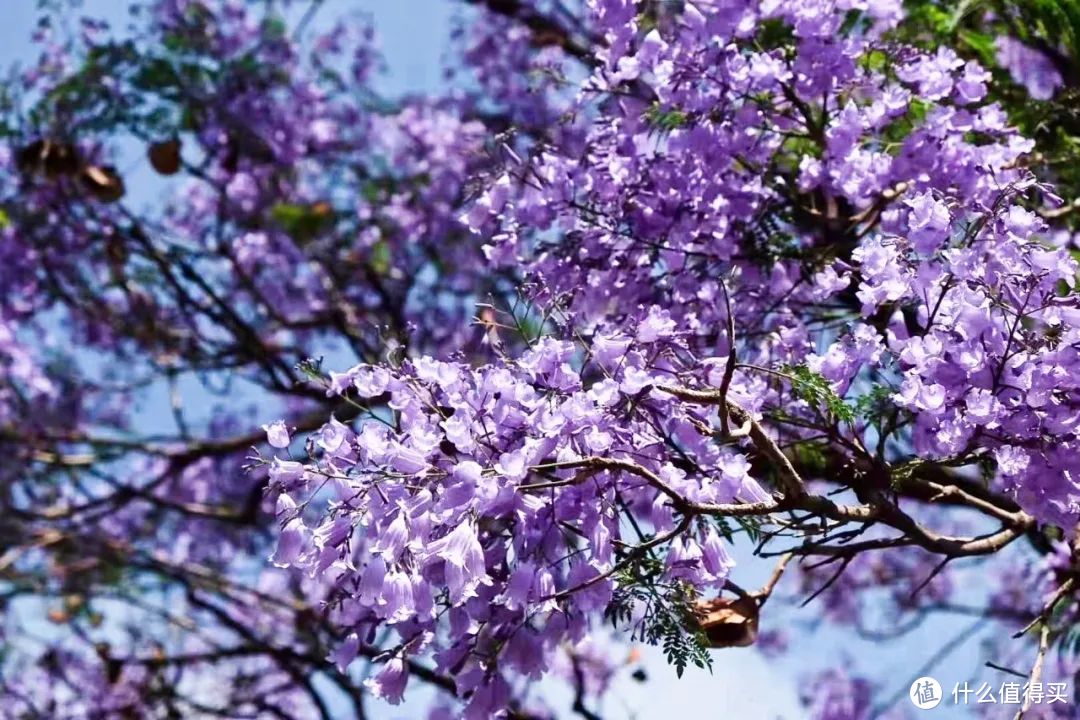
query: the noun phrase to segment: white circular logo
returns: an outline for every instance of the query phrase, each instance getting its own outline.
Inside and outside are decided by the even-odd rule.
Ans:
[[[924,676],[915,680],[911,686],[909,692],[909,697],[913,705],[920,709],[932,709],[938,706],[942,700],[942,687],[934,677]]]

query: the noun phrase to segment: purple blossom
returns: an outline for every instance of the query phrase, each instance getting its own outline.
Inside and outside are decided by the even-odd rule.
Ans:
[[[998,62],[1009,71],[1014,81],[1026,88],[1031,97],[1037,100],[1050,100],[1063,82],[1060,72],[1047,55],[1026,45],[1018,40],[1008,36],[999,36],[995,41]]]
[[[403,658],[395,657],[388,660],[375,676],[365,681],[365,685],[375,697],[382,699],[393,705],[399,704],[402,700],[409,676],[408,669]]]
[[[266,433],[269,444],[275,448],[287,448],[290,443],[290,438],[288,430],[284,422],[279,420],[269,425],[264,425],[263,429]]]
[[[151,0],[122,44],[96,23],[40,25],[40,62],[8,83],[27,106],[11,107],[0,151],[0,403],[8,569],[51,606],[57,639],[46,648],[1,637],[0,717],[171,715],[188,691],[209,714],[314,718],[325,682],[359,698],[349,665],[360,654],[376,663],[366,690],[395,704],[420,681],[437,687],[436,714],[482,718],[547,712],[532,690],[551,674],[575,684],[579,714],[617,680],[624,663],[600,651],[601,632],[686,648],[701,640],[684,606],[752,599],[767,624],[789,596],[815,597],[819,617],[872,633],[972,598],[959,558],[978,554],[1002,576],[988,600],[997,628],[1028,621],[1076,573],[1072,538],[1080,518],[1080,315],[1069,235],[1072,205],[1040,181],[1047,134],[1021,136],[1011,89],[946,45],[929,52],[910,46],[898,0],[633,3],[478,2],[454,34],[455,64],[437,95],[385,99],[370,85],[379,63],[370,29],[352,20],[292,33],[273,13],[230,0]],[[847,670],[822,675],[808,712],[819,718],[865,718],[877,688]],[[1047,55],[999,36],[999,60],[1035,99],[1051,99],[1064,80]],[[132,137],[146,139],[161,206],[117,201],[108,166],[133,185],[124,150]],[[127,578],[165,591],[194,632],[176,633],[127,592]],[[760,590],[729,548],[751,536],[766,565],[774,580]],[[96,627],[115,603],[132,605],[131,628]],[[167,430],[143,419],[160,390],[170,397]],[[1062,634],[1074,615],[1065,603],[1045,618]],[[1068,678],[1075,663],[1053,661],[1046,673]],[[159,692],[162,667],[178,697]]]

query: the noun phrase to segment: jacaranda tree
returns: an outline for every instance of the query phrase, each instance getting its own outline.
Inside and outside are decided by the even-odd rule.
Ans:
[[[415,692],[430,699],[430,718],[553,718],[542,688],[566,684],[574,713],[595,720],[629,642],[660,645],[676,673],[711,664],[712,650],[756,645],[786,601],[848,632],[897,638],[935,614],[976,614],[996,629],[986,657],[1028,688],[1072,679],[1080,645],[1080,317],[1073,213],[1080,209],[1075,100],[1080,92],[1080,5],[1072,0],[943,3],[890,0],[473,0],[461,3],[443,92],[424,97],[383,98],[372,85],[380,65],[372,28],[348,15],[328,27],[316,1],[150,0],[133,8],[128,28],[80,18],[68,2],[46,2],[34,59],[3,83],[0,198],[0,718],[363,718],[370,696],[394,703]],[[822,657],[809,716],[853,720],[894,712],[855,668]],[[1074,717],[1075,703],[1047,703],[1028,690],[1011,710],[1029,718]],[[764,586],[739,578],[746,563],[766,566]]]

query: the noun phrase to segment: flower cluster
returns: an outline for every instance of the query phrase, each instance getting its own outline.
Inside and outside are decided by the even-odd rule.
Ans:
[[[1057,141],[1005,101],[1024,87],[1041,113],[1073,83],[1061,44],[1022,29],[992,39],[961,24],[956,45],[923,49],[919,19],[943,11],[897,0],[587,0],[574,9],[541,0],[476,0],[461,12],[452,42],[459,61],[440,96],[384,99],[371,88],[380,62],[365,22],[319,18],[320,3],[147,0],[124,35],[95,20],[43,22],[36,33],[40,62],[10,77],[20,99],[0,110],[0,395],[2,591],[36,596],[55,631],[44,648],[1,637],[0,715],[81,716],[206,714],[329,718],[324,683],[361,713],[367,693],[398,703],[419,679],[443,691],[431,717],[549,716],[552,708],[533,691],[547,676],[568,680],[583,717],[616,675],[597,642],[599,628],[661,647],[677,670],[710,663],[708,648],[768,644],[773,593],[784,574],[799,573],[798,594],[821,602],[823,618],[868,631],[875,616],[899,627],[972,592],[952,560],[996,554],[1007,567],[986,611],[1005,625],[1073,623],[1072,601],[1080,504],[1080,305],[1066,204],[1034,172]],[[821,676],[828,693],[807,703],[818,718],[864,718],[874,684],[844,672]],[[744,589],[730,547],[745,536],[773,571],[760,590]],[[983,18],[999,30],[1015,16]]]
[[[635,581],[612,570],[627,562],[627,527],[646,528],[637,546],[662,547],[666,573],[702,594],[728,573],[722,543],[702,516],[741,515],[736,505],[800,501],[782,475],[839,484],[866,505],[848,513],[815,499],[819,511],[847,518],[865,511],[903,536],[868,539],[864,546],[889,551],[867,566],[909,576],[933,553],[988,553],[1042,522],[1071,530],[1080,518],[1076,481],[1080,311],[1073,289],[1077,266],[1067,251],[1043,242],[1046,225],[1032,209],[1057,199],[1023,167],[1033,144],[1010,127],[1001,106],[986,102],[990,73],[945,47],[932,53],[891,45],[886,37],[902,16],[895,2],[687,3],[681,11],[642,16],[628,0],[593,0],[588,28],[604,41],[566,116],[576,133],[513,155],[465,216],[494,267],[526,267],[536,303],[556,309],[555,332],[513,359],[476,368],[419,357],[400,368],[365,366],[332,376],[331,387],[375,406],[359,427],[333,422],[314,434],[317,451],[305,466],[274,460],[283,535],[276,560],[328,575],[341,589],[345,622],[397,627],[404,655],[433,650],[440,668],[456,671],[461,696],[487,699],[504,671],[527,677],[541,667],[508,658],[518,628],[540,643],[579,633]],[[983,545],[927,531],[915,518],[934,519],[920,506],[942,481],[968,487],[972,471],[986,474],[1006,528]],[[729,427],[743,416],[710,406],[730,403],[747,415],[753,442]],[[922,491],[891,502],[873,483]],[[907,543],[931,552],[894,556],[889,548]],[[949,594],[944,578],[930,589],[934,598]],[[329,500],[312,489],[333,487]]]
[[[355,428],[334,420],[312,435],[316,460],[308,465],[275,457],[269,467],[282,528],[274,563],[307,569],[345,591],[334,611],[362,639],[383,623],[393,627],[401,641],[385,672],[375,692],[397,700],[404,687],[401,658],[434,650],[439,670],[456,676],[458,693],[472,695],[466,716],[487,717],[512,677],[539,677],[562,642],[580,640],[612,599],[614,575],[663,537],[675,538],[662,554],[662,578],[704,588],[722,586],[733,563],[715,526],[702,524],[694,529],[669,506],[673,497],[704,505],[759,501],[769,496],[748,474],[749,463],[737,448],[718,448],[709,438],[707,422],[655,387],[673,376],[659,359],[671,354],[672,339],[636,342],[629,336],[612,334],[596,338],[585,360],[573,344],[544,337],[515,361],[474,370],[460,364],[420,357],[395,370],[365,365],[332,376],[332,391],[364,403],[378,397],[388,410],[375,410]],[[328,511],[313,521],[305,519],[304,509],[325,500]],[[279,445],[280,426],[268,427],[270,442]]]

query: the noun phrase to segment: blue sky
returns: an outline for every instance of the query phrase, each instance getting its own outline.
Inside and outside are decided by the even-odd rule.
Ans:
[[[709,718],[728,717],[767,720],[780,717],[795,720],[804,716],[797,701],[796,680],[801,674],[831,664],[848,664],[842,656],[846,652],[885,686],[885,696],[908,685],[921,665],[949,638],[969,622],[944,620],[930,623],[903,641],[884,647],[865,641],[850,641],[828,631],[795,635],[800,645],[782,661],[769,661],[754,650],[728,650],[715,652],[713,674],[692,669],[679,681],[658,652],[647,651],[644,662],[650,681],[643,684],[624,679],[605,707],[611,717],[633,717],[639,720],[657,720],[680,717]],[[363,12],[373,19],[388,67],[380,88],[390,94],[439,91],[441,62],[447,49],[452,5],[448,0],[325,0],[318,23],[347,12]],[[34,59],[28,37],[34,21],[36,3],[31,0],[3,0],[4,22],[0,27],[0,63],[6,66],[18,60],[27,65]],[[980,669],[976,643],[970,642],[960,648],[937,675],[947,689],[963,679],[993,681],[990,671]],[[779,603],[772,603],[765,613],[764,628],[807,626],[816,618],[815,607],[777,613]],[[122,27],[128,6],[126,0],[84,0],[84,14],[105,17]],[[737,579],[747,587],[755,587],[770,570],[763,563],[750,560],[744,548],[738,554],[746,560],[737,571]],[[417,717],[416,708],[372,708],[374,717],[397,718]],[[146,409],[150,414],[159,413],[166,422],[169,410],[163,401]],[[568,700],[562,692],[553,688],[552,702],[564,703]]]

